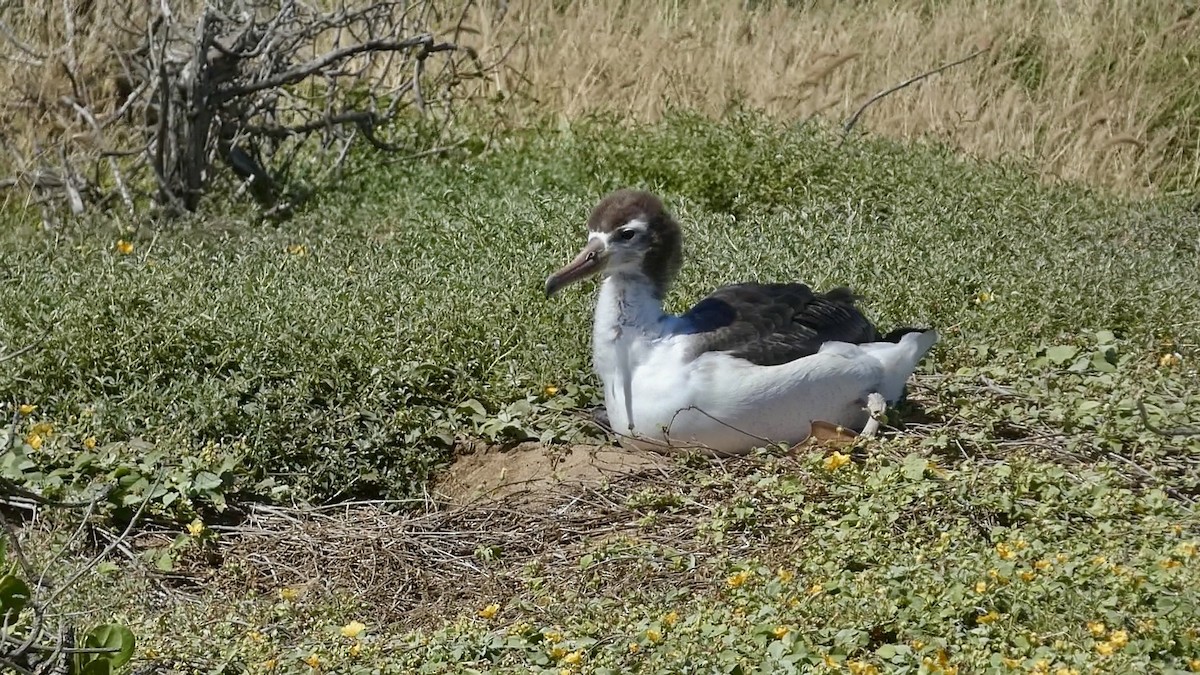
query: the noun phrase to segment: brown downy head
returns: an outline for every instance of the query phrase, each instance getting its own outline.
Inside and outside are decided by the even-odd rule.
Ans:
[[[682,261],[682,232],[656,195],[643,191],[620,189],[608,195],[594,208],[588,221],[588,243],[573,260],[548,278],[545,287],[547,297],[570,284],[598,274],[642,276],[654,287],[657,297],[662,298],[678,271]]]

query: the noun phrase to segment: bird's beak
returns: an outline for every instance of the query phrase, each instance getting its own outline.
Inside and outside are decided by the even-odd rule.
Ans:
[[[551,296],[563,287],[584,279],[596,273],[601,269],[604,258],[605,243],[601,238],[592,238],[572,261],[547,278],[545,286],[545,291],[547,298]]]

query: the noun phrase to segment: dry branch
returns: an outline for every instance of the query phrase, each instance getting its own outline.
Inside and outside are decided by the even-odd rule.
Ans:
[[[336,176],[354,148],[366,143],[378,151],[415,155],[449,145],[456,112],[472,95],[465,83],[484,75],[498,64],[484,65],[473,48],[457,42],[460,36],[476,32],[465,25],[475,0],[337,0],[333,3],[299,0],[167,0],[135,6],[120,5],[78,16],[70,4],[43,0],[45,14],[58,25],[42,45],[11,27],[28,25],[42,2],[0,9],[0,38],[25,56],[12,79],[26,85],[22,94],[0,103],[0,121],[37,118],[19,133],[0,137],[14,159],[10,176],[0,176],[0,188],[29,190],[35,203],[67,205],[74,214],[120,202],[128,212],[151,200],[170,212],[193,211],[220,176],[231,176],[265,208],[284,212],[310,191],[302,183]],[[61,82],[45,81],[51,60]],[[57,96],[44,96],[51,84],[59,89]]]

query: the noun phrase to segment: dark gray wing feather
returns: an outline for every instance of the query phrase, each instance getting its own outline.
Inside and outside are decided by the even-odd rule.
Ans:
[[[769,284],[745,283],[720,287],[682,316],[683,332],[696,335],[696,354],[707,351],[722,351],[759,365],[776,365],[814,354],[827,341],[842,341],[856,344],[881,340],[879,332],[855,305],[856,298],[848,288],[837,288],[825,293],[815,293],[803,284]]]

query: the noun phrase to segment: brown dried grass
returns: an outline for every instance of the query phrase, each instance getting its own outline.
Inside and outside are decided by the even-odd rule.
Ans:
[[[556,112],[573,119],[601,111],[640,121],[652,121],[673,108],[695,109],[717,117],[738,101],[783,120],[801,120],[819,115],[841,123],[869,96],[905,79],[989,46],[984,56],[880,100],[865,114],[859,128],[898,138],[933,137],[977,156],[1030,158],[1045,176],[1082,180],[1131,192],[1195,186],[1200,178],[1200,82],[1192,71],[1200,53],[1200,14],[1189,14],[1171,3],[1140,0],[1128,3],[977,0],[949,3],[914,0],[848,3],[823,1],[801,3],[698,0],[652,3],[605,0],[544,1],[518,0],[502,22],[481,35],[487,40],[520,32],[526,38],[495,86],[502,91],[522,88],[535,103],[526,114]]]

